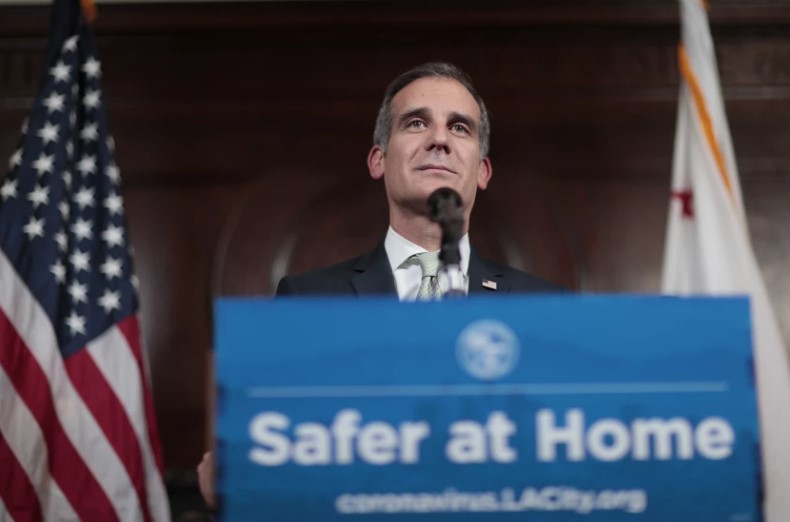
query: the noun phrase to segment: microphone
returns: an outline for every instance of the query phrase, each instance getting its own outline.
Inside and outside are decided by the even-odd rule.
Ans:
[[[464,231],[464,219],[461,196],[451,188],[444,187],[436,190],[429,196],[427,203],[431,220],[439,224],[442,232],[441,247],[439,258],[443,262],[443,267],[437,275],[441,286],[447,289],[442,296],[446,297],[459,297],[466,296],[463,272],[460,267],[461,258],[459,247],[459,241]]]
[[[458,243],[463,233],[464,217],[461,208],[462,200],[458,192],[450,188],[444,187],[436,190],[430,195],[427,201],[431,220],[439,224],[442,231],[442,237],[440,259],[445,264],[460,264],[460,253],[458,249]]]

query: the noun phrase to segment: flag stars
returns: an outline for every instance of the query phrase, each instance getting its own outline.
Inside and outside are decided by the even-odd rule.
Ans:
[[[65,41],[62,48],[64,52],[72,52],[76,51],[79,38],[79,35],[74,35]]]
[[[74,281],[71,285],[68,286],[67,291],[72,298],[75,304],[80,302],[87,303],[87,285],[79,283],[78,281]]]
[[[77,169],[84,175],[95,173],[96,169],[96,158],[94,155],[90,155],[84,157],[78,162]]]
[[[68,249],[68,241],[66,233],[62,230],[58,231],[54,237],[57,244],[59,248],[62,252],[66,252]]]
[[[116,144],[108,134],[105,121],[97,119],[104,107],[104,94],[99,82],[103,75],[102,63],[82,46],[78,34],[63,42],[61,54],[44,68],[45,92],[38,97],[33,118],[23,126],[27,146],[14,152],[9,161],[10,174],[0,181],[0,202],[15,199],[9,205],[20,205],[27,210],[15,227],[23,242],[32,241],[31,249],[38,244],[45,250],[38,256],[41,280],[62,294],[67,306],[57,333],[74,343],[93,333],[93,320],[88,312],[112,315],[135,305],[137,298],[131,291],[140,285],[131,272],[133,263],[126,257],[129,246],[124,228],[115,217],[125,214],[123,198],[120,193],[120,170],[111,158]],[[28,185],[16,178],[21,171],[34,176]],[[36,244],[34,238],[44,238]]]
[[[70,75],[71,67],[66,65],[61,59],[55,66],[49,69],[49,73],[53,76],[56,83],[65,82],[70,79]]]
[[[51,142],[57,142],[59,137],[59,125],[53,125],[48,122],[46,122],[43,128],[36,133],[41,138],[44,145],[45,145]]]
[[[32,204],[34,208],[38,208],[39,205],[47,205],[49,202],[49,187],[36,186],[28,195],[27,198]]]
[[[37,160],[33,161],[33,167],[37,172],[38,176],[41,176],[45,173],[51,173],[53,168],[54,160],[54,155],[47,155],[42,152]]]
[[[9,160],[9,169],[11,169],[15,167],[20,166],[22,161],[22,150],[21,148],[17,150],[16,150]]]
[[[80,250],[76,250],[69,258],[70,262],[74,268],[78,273],[82,271],[88,272],[89,266],[89,254],[86,252],[81,252]]]
[[[123,231],[120,227],[116,227],[110,224],[106,230],[102,232],[101,236],[103,240],[107,243],[108,247],[118,246],[122,246],[123,242]]]
[[[84,210],[86,206],[93,206],[95,201],[94,194],[95,192],[93,188],[84,187],[76,193],[74,200],[80,208],[80,210]]]
[[[43,100],[43,105],[48,108],[48,113],[51,114],[54,112],[58,112],[63,110],[64,106],[65,96],[53,92],[49,97]]]
[[[122,274],[122,263],[120,259],[115,259],[109,256],[106,261],[100,267],[100,271],[104,274],[106,278],[110,281],[115,277],[120,278]]]
[[[120,171],[118,167],[114,163],[105,168],[105,174],[113,183],[118,184],[120,180]]]
[[[78,333],[85,335],[85,317],[72,312],[70,316],[65,319],[65,323],[71,331],[71,335],[74,336]]]
[[[96,90],[89,89],[83,98],[83,102],[86,107],[93,109],[97,108],[100,104],[100,91]]]
[[[123,200],[121,196],[116,194],[112,194],[104,199],[103,205],[114,215],[121,214],[123,209]]]
[[[83,129],[80,134],[81,139],[86,142],[92,142],[98,140],[98,126],[97,122],[92,124],[86,125]]]
[[[71,230],[77,238],[79,240],[87,240],[91,239],[93,234],[92,227],[91,223],[81,218],[78,218],[71,227]]]
[[[82,67],[82,71],[85,73],[88,78],[95,78],[97,79],[101,77],[101,62],[95,59],[95,57],[90,57],[84,64]]]
[[[120,310],[120,293],[117,291],[111,291],[107,288],[101,298],[99,298],[98,303],[104,310],[108,314],[113,310]]]
[[[58,260],[50,267],[50,272],[54,275],[56,280],[61,284],[65,283],[66,274],[66,270],[64,265]]]
[[[32,240],[36,237],[43,237],[44,218],[37,219],[33,216],[31,216],[30,220],[23,228],[23,232],[27,235],[29,240]]]
[[[18,180],[14,179],[6,179],[6,180],[0,189],[0,195],[4,201],[5,201],[13,197],[15,198],[18,197],[17,190]]]

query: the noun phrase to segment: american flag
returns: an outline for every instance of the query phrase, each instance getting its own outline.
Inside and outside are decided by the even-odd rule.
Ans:
[[[162,476],[162,458],[155,421],[146,361],[140,342],[137,287],[126,228],[119,170],[113,159],[114,147],[107,125],[101,80],[102,72],[93,37],[82,15],[78,0],[54,0],[48,63],[19,147],[11,157],[7,176],[0,183],[0,520],[169,520],[170,513]]]

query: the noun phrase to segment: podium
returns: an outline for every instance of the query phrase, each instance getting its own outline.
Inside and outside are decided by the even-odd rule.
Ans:
[[[517,521],[760,521],[759,447],[748,301],[744,298],[677,298],[642,296],[479,297],[441,302],[400,303],[393,299],[221,299],[216,302],[217,472],[220,520],[325,521]]]

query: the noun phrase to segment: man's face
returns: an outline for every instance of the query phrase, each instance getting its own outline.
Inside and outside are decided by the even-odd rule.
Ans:
[[[481,113],[476,100],[463,85],[451,79],[427,77],[415,81],[403,88],[392,100],[392,129],[386,152],[378,146],[373,147],[368,158],[370,173],[375,180],[383,177],[390,206],[408,212],[422,214],[426,212],[426,199],[436,188],[452,187],[461,195],[467,220],[478,188],[485,189],[491,177],[491,166],[488,158],[480,158],[479,134]]]

